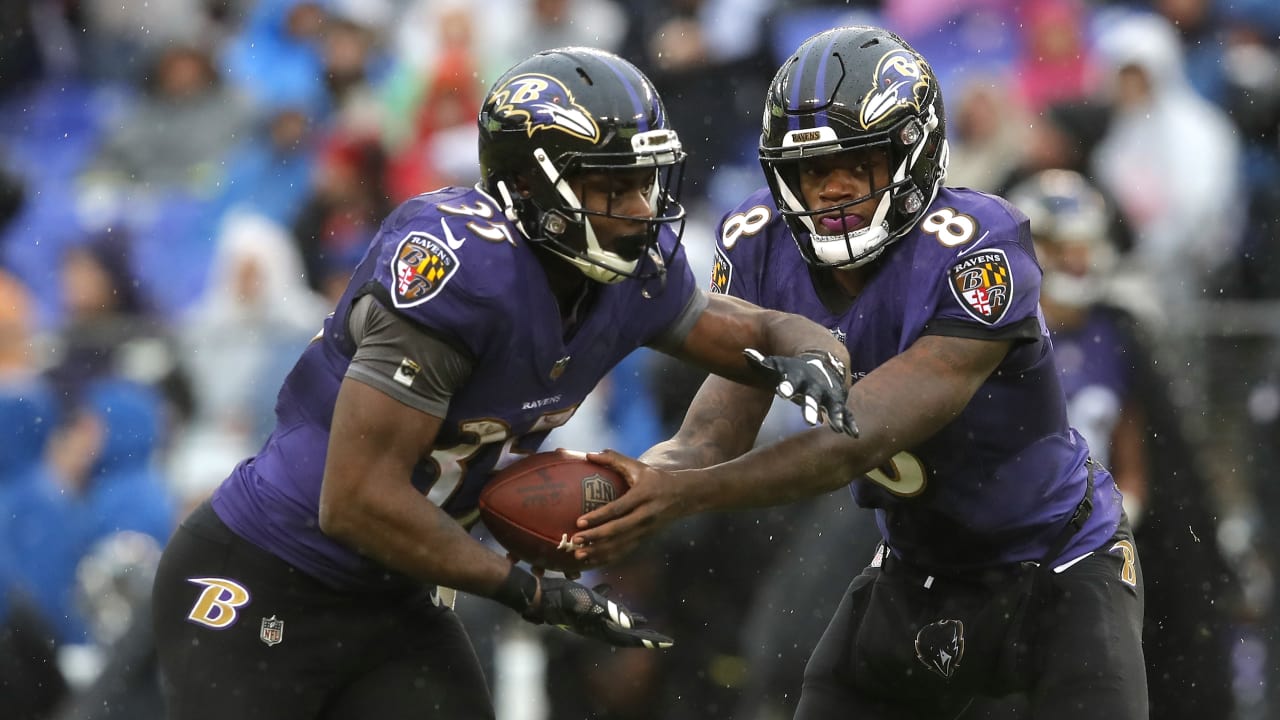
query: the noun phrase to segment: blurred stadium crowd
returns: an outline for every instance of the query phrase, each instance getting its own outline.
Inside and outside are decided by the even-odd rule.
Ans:
[[[385,212],[420,191],[476,181],[475,117],[485,89],[502,70],[536,49],[587,44],[620,52],[652,77],[690,154],[683,199],[693,212],[684,238],[696,266],[709,272],[713,225],[736,200],[763,182],[755,154],[764,91],[777,64],[804,38],[823,27],[869,20],[900,33],[932,61],[946,94],[952,158],[947,184],[1005,193],[1046,168],[1074,170],[1089,178],[1106,199],[1112,262],[1096,268],[1097,298],[1134,316],[1147,351],[1135,354],[1133,402],[1147,408],[1143,430],[1154,455],[1138,535],[1149,580],[1150,653],[1162,653],[1161,635],[1194,634],[1151,678],[1153,717],[1280,718],[1280,621],[1271,580],[1280,561],[1280,197],[1280,5],[1271,0],[850,0],[488,0],[31,0],[0,5],[0,596],[0,705],[9,719],[160,718],[146,621],[151,569],[173,526],[267,433],[277,385],[319,325]],[[831,581],[868,557],[876,534],[869,516],[839,494],[790,507],[699,518],[670,529],[659,545],[600,575],[680,642],[666,654],[612,650],[523,625],[496,606],[464,597],[458,606],[488,664],[501,719],[788,718],[805,658],[843,588]],[[550,445],[638,453],[671,433],[701,378],[656,354],[639,354],[624,362]]]

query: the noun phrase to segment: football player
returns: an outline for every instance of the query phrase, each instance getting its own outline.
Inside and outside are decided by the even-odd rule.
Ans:
[[[1091,455],[1085,439],[1069,426],[1049,335],[1038,307],[1041,277],[1026,217],[1000,197],[943,185],[948,153],[941,89],[928,62],[898,36],[877,27],[856,26],[828,30],[807,39],[779,69],[767,94],[759,153],[768,187],[749,196],[721,221],[712,286],[715,291],[810,317],[847,343],[854,381],[849,404],[862,432],[857,438],[808,431],[754,450],[751,443],[770,403],[767,395],[714,377],[705,381],[676,436],[634,461],[611,452],[591,456],[627,472],[634,487],[616,501],[579,519],[578,556],[602,562],[628,551],[647,534],[688,513],[776,504],[849,486],[858,505],[874,509],[882,541],[871,562],[851,583],[806,667],[796,718],[957,718],[976,697],[1027,693],[1034,718],[1147,718],[1147,695],[1141,641],[1144,593],[1139,559],[1113,478]]]
[[[1041,305],[1052,338],[1071,423],[1088,441],[1093,454],[1111,469],[1123,494],[1124,507],[1142,547],[1147,588],[1143,647],[1147,666],[1151,716],[1168,720],[1232,716],[1231,597],[1238,590],[1217,540],[1217,524],[1206,478],[1174,408],[1170,381],[1151,355],[1151,342],[1126,291],[1112,240],[1112,212],[1102,194],[1083,175],[1067,170],[1046,170],[1029,177],[1008,191],[1008,199],[1028,216],[1043,274]]]
[[[563,424],[614,364],[640,346],[654,347],[738,382],[774,389],[801,404],[808,419],[849,433],[845,349],[812,321],[699,290],[679,243],[684,212],[676,198],[685,154],[653,86],[633,65],[609,53],[571,48],[542,52],[519,63],[496,82],[479,113],[481,184],[428,192],[406,202],[385,219],[334,311],[286,379],[278,396],[276,425],[260,452],[240,463],[206,503],[187,518],[163,554],[154,587],[154,622],[170,719],[493,718],[494,709],[474,650],[441,587],[494,598],[532,622],[553,624],[619,646],[657,648],[672,643],[626,608],[567,578],[538,577],[469,536],[480,492],[495,469],[536,450],[549,431]]]

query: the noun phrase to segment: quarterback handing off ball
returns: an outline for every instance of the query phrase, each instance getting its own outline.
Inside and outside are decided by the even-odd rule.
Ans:
[[[570,539],[575,531],[578,517],[619,497],[628,489],[627,481],[612,469],[589,462],[581,453],[541,452],[520,460],[495,473],[480,495],[479,509],[482,520],[495,539],[515,557],[536,567],[565,572],[582,572],[582,568],[574,557]]]

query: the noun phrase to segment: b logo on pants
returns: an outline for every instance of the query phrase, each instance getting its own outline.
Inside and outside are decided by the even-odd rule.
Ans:
[[[188,582],[205,586],[187,617],[191,621],[216,629],[226,628],[235,622],[238,609],[249,602],[250,596],[248,590],[236,582],[222,578],[189,578]]]

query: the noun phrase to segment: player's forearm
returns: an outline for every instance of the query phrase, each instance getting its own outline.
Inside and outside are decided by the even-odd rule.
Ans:
[[[935,434],[958,416],[1007,349],[1007,344],[947,338],[924,338],[902,355],[897,356],[856,384],[850,393],[850,406],[862,432],[856,440],[819,427],[752,451],[737,459],[698,471],[679,473],[690,481],[682,488],[683,506],[698,511],[759,507],[790,502],[836,489],[888,462],[898,452],[915,446]]]
[[[848,351],[822,326],[801,316],[762,308],[735,297],[712,294],[708,307],[675,355],[724,378],[755,387],[764,387],[762,377],[750,367],[743,354],[743,349],[752,348],[766,355],[795,356],[807,351],[829,352],[847,367]]]
[[[767,350],[763,348],[756,348],[765,354],[780,355],[796,355],[808,351],[821,351],[830,353],[848,368],[849,359],[847,348],[833,336],[831,332],[807,318],[782,312],[771,312],[765,325]]]
[[[771,445],[755,449],[730,461],[697,470],[678,471],[674,474],[682,481],[682,502],[678,504],[688,514],[717,510],[742,509],[786,504],[808,497],[825,493],[848,484],[856,476],[845,461],[846,453],[842,445],[850,440],[823,427],[809,430]]]
[[[693,400],[678,432],[673,438],[657,445],[645,452],[640,459],[655,468],[670,470],[708,467],[737,457],[751,448],[772,400],[772,394],[744,386],[712,375],[705,381]]]
[[[477,541],[456,521],[413,489],[406,479],[404,491],[390,491],[385,487],[374,488],[344,498],[340,509],[322,504],[320,517],[322,530],[382,565],[426,583],[432,583],[483,596],[489,596],[507,575],[510,562]]]

